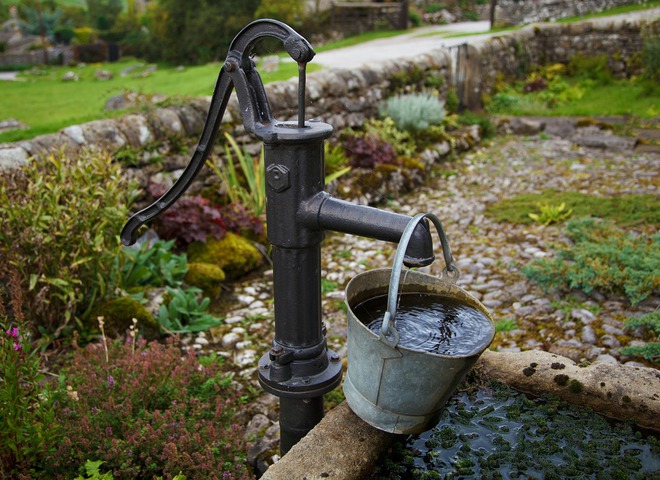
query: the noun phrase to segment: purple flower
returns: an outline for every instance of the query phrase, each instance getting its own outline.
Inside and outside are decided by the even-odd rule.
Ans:
[[[108,375],[107,379],[107,383],[108,387],[112,389],[113,388],[115,384],[115,380],[113,376],[109,375]]]
[[[17,339],[19,338],[19,331],[17,327],[13,327],[13,328],[7,330],[6,333],[11,337]]]
[[[14,343],[14,347],[13,345],[14,350],[18,352],[22,352],[23,351],[22,346],[18,343]]]

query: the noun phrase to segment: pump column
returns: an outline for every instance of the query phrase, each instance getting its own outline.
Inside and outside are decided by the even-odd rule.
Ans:
[[[299,217],[302,203],[324,189],[323,142],[332,134],[332,127],[325,123],[309,121],[303,129],[289,123],[266,127],[255,132],[265,142],[265,149],[268,239],[272,246],[274,281],[275,334],[272,349],[259,360],[259,380],[266,391],[280,397],[281,452],[285,453],[323,418],[323,395],[339,385],[341,378],[341,362],[339,356],[328,350],[321,318],[321,243],[324,231],[305,227]]]

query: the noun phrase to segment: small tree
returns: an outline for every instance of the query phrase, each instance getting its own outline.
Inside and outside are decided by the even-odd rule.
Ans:
[[[294,26],[298,26],[301,25],[304,19],[305,7],[305,2],[302,0],[262,0],[261,5],[257,10],[255,14],[257,18],[272,18]]]
[[[86,0],[90,24],[95,28],[102,30],[109,30],[113,27],[118,16],[121,12],[123,8],[122,0]]]

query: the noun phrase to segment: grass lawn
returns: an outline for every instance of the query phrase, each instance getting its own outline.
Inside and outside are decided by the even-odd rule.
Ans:
[[[126,110],[111,112],[103,110],[106,100],[127,90],[132,90],[147,94],[161,94],[180,97],[198,97],[212,94],[221,64],[217,63],[185,68],[182,72],[175,68],[161,66],[146,79],[139,76],[148,65],[127,58],[115,63],[82,67],[52,67],[41,69],[46,75],[36,75],[26,72],[19,77],[25,81],[0,82],[0,110],[3,118],[14,118],[28,124],[31,129],[10,131],[0,134],[0,143],[21,140],[56,131],[67,126],[113,116],[125,115]],[[280,62],[278,72],[260,72],[265,83],[297,77],[297,64],[293,62]],[[97,80],[94,74],[99,68],[113,72],[115,78],[105,81]],[[70,70],[79,75],[80,80],[76,82],[65,82],[61,80],[64,74]],[[121,71],[132,65],[143,65],[125,78],[120,76]],[[311,63],[308,67],[308,73],[321,68]]]
[[[515,91],[515,97],[519,100],[499,109],[495,97],[490,109],[493,113],[500,114],[530,116],[621,116],[632,115],[643,118],[652,118],[660,115],[660,97],[658,89],[651,89],[641,81],[617,80],[607,85],[597,84],[584,87],[582,97],[578,100],[565,101],[551,107],[541,98],[544,93],[522,93],[522,83],[516,84]],[[514,89],[506,89],[507,94],[514,93]],[[579,83],[574,80],[570,83]]]

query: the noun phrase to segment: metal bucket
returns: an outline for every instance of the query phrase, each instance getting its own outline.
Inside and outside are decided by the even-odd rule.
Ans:
[[[348,404],[359,417],[374,427],[391,433],[404,434],[421,433],[436,424],[444,405],[484,350],[490,345],[495,333],[492,317],[481,303],[455,284],[458,274],[440,221],[433,214],[420,214],[413,218],[402,235],[392,269],[378,269],[359,274],[350,281],[346,289],[346,303],[348,307],[348,367],[343,389]],[[445,297],[473,308],[484,314],[484,327],[493,331],[485,334],[489,337],[474,348],[473,352],[463,356],[443,355],[405,348],[399,345],[399,333],[396,329],[396,305],[399,294],[411,292]],[[401,275],[403,258],[413,229],[425,217],[432,221],[439,233],[446,265],[442,278],[410,270]],[[368,299],[388,295],[388,306],[379,336],[371,330],[354,314],[354,308]]]

